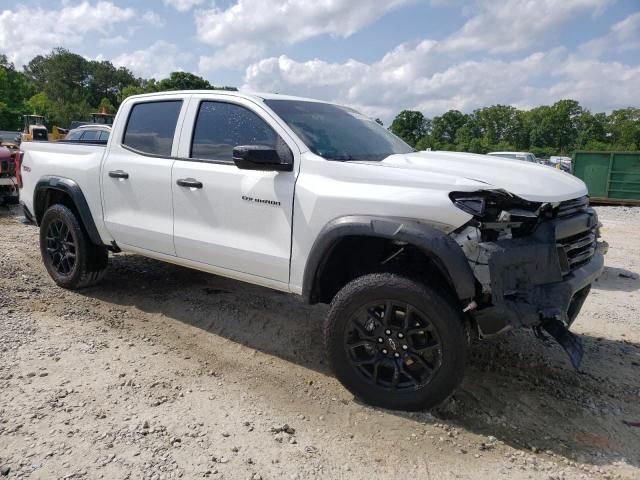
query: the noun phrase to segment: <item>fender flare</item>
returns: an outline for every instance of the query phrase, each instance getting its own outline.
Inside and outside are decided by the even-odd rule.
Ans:
[[[68,194],[77,209],[81,222],[85,228],[92,242],[97,245],[104,245],[97,229],[91,212],[85,197],[81,189],[77,183],[70,179],[52,176],[43,176],[37,183],[34,190],[33,206],[36,223],[38,226],[44,214],[44,210],[40,204],[44,201],[47,190],[56,190]]]
[[[332,250],[339,240],[348,236],[364,236],[389,239],[410,244],[420,249],[432,260],[450,282],[459,300],[469,300],[476,296],[476,281],[467,259],[459,245],[447,234],[428,224],[410,219],[369,216],[344,216],[333,220],[324,227],[315,241],[309,254],[304,271],[302,294],[307,303],[316,303],[314,290],[321,275]]]

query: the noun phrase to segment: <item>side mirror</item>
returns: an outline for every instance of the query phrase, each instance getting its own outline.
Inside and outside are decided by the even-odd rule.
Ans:
[[[292,154],[289,152],[288,158],[283,158],[274,147],[257,145],[249,145],[247,146],[238,146],[233,149],[233,160],[236,166],[240,169],[267,171],[292,171],[293,167]]]

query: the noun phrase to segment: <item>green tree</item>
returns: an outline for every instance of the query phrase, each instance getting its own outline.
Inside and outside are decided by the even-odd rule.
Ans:
[[[442,115],[433,119],[432,124],[432,131],[431,136],[432,145],[436,148],[447,150],[455,150],[458,130],[466,124],[469,118],[467,115],[457,110],[450,110]]]
[[[0,129],[7,130],[17,130],[21,128],[21,116],[25,109],[25,101],[37,92],[33,85],[22,72],[17,71],[12,63],[8,61],[6,55],[0,55],[0,101],[3,105],[0,115]]]
[[[123,88],[118,98],[118,103],[122,103],[124,100],[130,96],[143,94],[147,93],[144,87],[137,85],[131,85]]]
[[[172,72],[168,78],[163,79],[158,82],[158,91],[177,90],[206,90],[215,88],[206,79],[191,73],[179,71],[177,72]]]
[[[102,99],[98,105],[98,111],[102,112],[103,107],[105,109],[107,113],[111,113],[112,114],[116,113],[117,109],[116,108],[107,97],[106,97]]]
[[[629,108],[615,110],[609,115],[607,125],[607,136],[610,144],[621,150],[636,150],[640,149],[640,108],[629,107]]]
[[[489,106],[475,111],[473,115],[474,121],[477,125],[478,131],[481,137],[483,148],[488,151],[497,149],[496,146],[501,143],[511,145],[511,149],[515,149],[517,145],[522,143],[524,125],[519,111],[512,106],[500,105]]]
[[[111,104],[116,105],[123,89],[129,86],[137,86],[139,82],[128,69],[122,67],[117,69],[114,65],[107,61],[91,61],[88,65],[87,74],[89,101],[92,104],[98,104],[102,99],[107,98]]]
[[[429,133],[430,122],[427,120],[421,112],[408,110],[404,110],[394,118],[389,130],[412,146],[416,146],[417,142]]]
[[[41,92],[34,95],[25,102],[26,105],[29,110],[26,114],[30,114],[46,116],[51,112],[51,102],[48,97],[46,93]]]

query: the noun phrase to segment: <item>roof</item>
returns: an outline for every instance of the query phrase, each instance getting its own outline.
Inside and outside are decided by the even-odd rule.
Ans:
[[[71,130],[95,129],[102,129],[106,130],[111,131],[111,127],[110,125],[98,124],[83,124],[78,126]]]
[[[517,155],[526,155],[531,154],[532,156],[532,153],[528,152],[522,152],[504,151],[500,151],[496,152],[490,152],[486,154],[489,155],[496,155],[500,154]]]
[[[273,100],[280,100],[301,101],[321,103],[331,103],[322,100],[272,93],[249,92],[245,92],[225,90],[180,90],[176,91],[167,91],[136,95],[128,98],[139,98],[154,97],[166,95],[185,94],[210,94],[223,95],[243,98],[254,101]]]

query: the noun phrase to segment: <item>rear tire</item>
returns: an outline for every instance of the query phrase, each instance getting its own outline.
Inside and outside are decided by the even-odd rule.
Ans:
[[[74,212],[66,206],[59,204],[55,204],[46,211],[40,225],[40,245],[42,258],[48,273],[58,286],[68,289],[78,289],[91,286],[99,282],[103,276],[108,263],[108,253],[105,247],[94,245]]]
[[[325,344],[328,361],[337,378],[357,397],[372,405],[390,409],[407,410],[419,410],[437,406],[450,396],[462,380],[465,368],[468,341],[462,314],[455,304],[444,295],[420,283],[398,275],[385,273],[366,275],[349,282],[333,299],[325,324]]]

